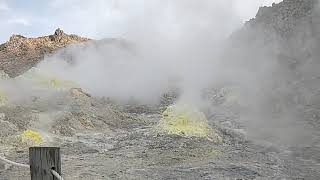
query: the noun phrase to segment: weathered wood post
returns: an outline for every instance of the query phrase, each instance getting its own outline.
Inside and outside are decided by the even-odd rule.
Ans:
[[[29,159],[31,176],[31,180],[58,180],[52,175],[51,171],[52,169],[59,173],[61,176],[61,163],[60,148],[56,147],[33,147],[29,148]]]

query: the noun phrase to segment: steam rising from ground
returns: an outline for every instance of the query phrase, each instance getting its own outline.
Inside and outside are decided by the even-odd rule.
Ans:
[[[92,95],[110,97],[121,102],[127,102],[133,99],[143,103],[154,104],[158,102],[162,94],[171,89],[178,88],[183,92],[178,102],[190,104],[201,107],[207,103],[201,100],[201,93],[203,89],[210,87],[236,86],[238,99],[242,100],[241,105],[246,108],[240,110],[252,133],[266,137],[274,132],[271,128],[278,127],[282,128],[278,137],[282,137],[286,141],[295,132],[302,132],[301,127],[288,129],[298,118],[294,112],[295,108],[286,106],[280,116],[273,118],[272,108],[268,109],[277,99],[291,93],[292,87],[281,86],[275,92],[273,88],[275,84],[284,82],[274,80],[278,77],[282,77],[281,80],[290,80],[289,75],[272,56],[264,54],[263,47],[257,47],[250,58],[246,59],[247,55],[239,53],[241,57],[223,54],[229,51],[229,47],[225,45],[225,41],[231,33],[241,25],[241,17],[233,8],[235,2],[222,0],[216,1],[203,0],[175,1],[162,1],[146,1],[137,9],[131,10],[126,19],[126,24],[122,39],[106,39],[84,45],[72,46],[46,59],[38,65],[39,70],[62,79],[71,80],[77,83]],[[128,10],[132,2],[126,1],[120,1],[118,13]],[[266,134],[253,130],[261,130],[267,123]]]
[[[219,61],[217,57],[217,52],[222,46],[222,41],[237,27],[241,24],[239,20],[230,7],[230,2],[224,1],[194,1],[159,1],[145,2],[140,10],[128,17],[128,22],[127,31],[124,36],[124,40],[117,40],[111,41],[106,40],[95,43],[81,49],[71,48],[44,61],[38,67],[45,72],[51,72],[64,78],[73,80],[79,83],[83,88],[96,95],[112,97],[122,100],[127,100],[133,97],[144,102],[153,103],[157,100],[162,93],[169,89],[172,79],[179,79],[180,83],[178,86],[188,95],[187,97],[193,100],[198,97],[192,97],[207,85],[209,81],[214,81],[215,75],[221,68],[216,66]],[[72,56],[74,65],[68,65],[63,59],[63,54],[68,54]]]
[[[194,102],[198,101],[201,90],[210,84],[221,80],[228,67],[221,67],[220,62],[225,61],[217,56],[224,45],[223,41],[236,29],[241,27],[244,8],[239,7],[251,7],[249,2],[243,2],[242,6],[238,1],[228,0],[212,1],[208,0],[198,1],[194,0],[182,1],[174,1],[164,0],[131,2],[126,0],[113,1],[114,8],[113,12],[115,16],[121,19],[122,24],[123,40],[110,41],[106,40],[85,47],[80,50],[72,47],[61,53],[47,59],[38,66],[45,72],[50,72],[66,79],[74,80],[91,93],[95,95],[111,97],[121,100],[127,100],[133,98],[146,103],[155,103],[163,92],[167,91],[175,80],[179,80],[178,86],[183,92],[182,100]],[[69,65],[62,59],[65,54],[72,56],[73,65]]]

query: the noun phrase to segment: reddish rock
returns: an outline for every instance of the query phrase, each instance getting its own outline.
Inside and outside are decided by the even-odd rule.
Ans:
[[[25,72],[42,60],[45,56],[53,53],[60,49],[72,44],[83,43],[89,41],[90,39],[77,36],[78,35],[69,35],[65,33],[60,29],[57,29],[53,35],[35,38],[27,38],[23,36],[19,35],[12,35],[8,42],[0,45],[0,70],[2,70],[6,73],[11,77],[15,77]]]

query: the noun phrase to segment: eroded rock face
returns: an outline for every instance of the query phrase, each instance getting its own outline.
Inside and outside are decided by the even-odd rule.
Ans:
[[[45,56],[53,53],[60,49],[72,44],[83,43],[88,41],[91,39],[81,37],[74,35],[69,35],[65,33],[60,29],[57,29],[53,35],[46,36],[37,38],[27,38],[23,36],[19,35],[12,35],[9,41],[1,45],[0,46],[0,70],[4,71],[11,77],[15,77],[25,72],[42,60]]]
[[[279,4],[275,4],[271,7],[261,7],[258,12],[255,18],[248,21],[242,29],[234,33],[231,39],[233,43],[240,39],[239,44],[243,45],[244,44],[251,47],[258,46],[259,48],[263,47],[268,49],[273,54],[293,59],[307,58],[316,54],[320,55],[315,52],[320,46],[320,6],[318,0],[285,0]]]
[[[317,150],[319,134],[319,109],[320,105],[319,90],[320,75],[319,71],[320,65],[320,8],[318,0],[284,0],[284,1],[271,7],[262,7],[255,18],[247,22],[243,28],[233,34],[229,42],[225,59],[230,60],[227,66],[238,68],[243,68],[243,73],[247,73],[245,78],[252,76],[258,77],[253,79],[246,87],[242,86],[249,94],[259,98],[252,101],[256,106],[259,116],[254,122],[266,130],[270,124],[273,127],[266,131],[268,135],[276,137],[283,137],[281,133],[276,134],[281,123],[287,123],[285,126],[286,130],[279,131],[295,135],[300,138],[305,135],[300,134],[290,133],[290,127],[297,131],[306,132],[306,140],[301,141],[296,138],[291,143],[289,138],[281,140],[281,143],[286,143],[294,146],[298,146],[304,143],[309,145],[311,150]],[[263,133],[252,130],[253,134],[260,136]],[[247,96],[246,101],[250,103],[253,97]],[[292,161],[295,167],[300,165],[296,161]],[[307,167],[311,169],[315,167],[312,163]],[[295,126],[296,121],[304,125]],[[259,122],[263,118],[268,119],[267,123],[263,120]],[[231,76],[237,78],[237,72]]]
[[[254,71],[259,71],[263,73],[257,75],[263,77],[266,81],[264,84],[270,83],[264,88],[271,91],[279,90],[278,95],[282,98],[288,95],[289,99],[297,99],[293,102],[287,104],[309,104],[307,98],[314,96],[318,87],[314,85],[320,74],[318,72],[320,65],[319,59],[320,55],[320,6],[318,0],[284,0],[284,1],[271,7],[261,7],[258,12],[256,18],[252,19],[246,23],[242,29],[234,33],[231,38],[228,45],[226,59],[232,59],[229,64],[238,67],[243,65],[247,72]],[[275,99],[279,99],[277,96]]]
[[[299,25],[303,21],[309,21],[308,23],[312,24],[312,18],[315,14],[315,9],[317,6],[318,0],[285,0],[278,4],[273,3],[272,7],[261,7],[258,12],[255,19],[250,20],[246,25],[255,26],[263,25],[270,28],[274,28],[278,33],[285,35],[295,30],[295,27]]]

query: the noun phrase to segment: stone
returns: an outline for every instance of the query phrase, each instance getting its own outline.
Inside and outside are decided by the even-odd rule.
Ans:
[[[18,130],[18,128],[13,124],[5,120],[2,119],[4,118],[0,117],[0,126],[1,128],[0,133],[0,137],[5,137],[15,134]],[[3,114],[2,112],[1,115]]]

